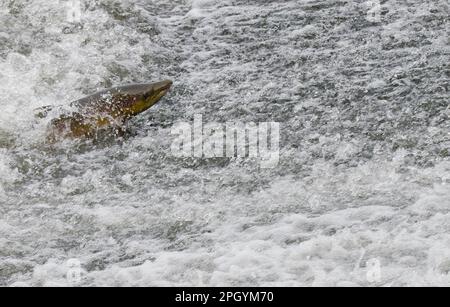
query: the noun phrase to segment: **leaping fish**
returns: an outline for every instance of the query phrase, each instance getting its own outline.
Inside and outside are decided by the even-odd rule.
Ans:
[[[71,103],[72,112],[51,120],[47,130],[47,141],[54,142],[64,139],[95,138],[99,130],[111,128],[116,131],[121,129],[129,119],[147,110],[157,103],[161,98],[167,94],[173,83],[169,80],[153,83],[128,85],[105,90]],[[46,117],[53,107],[43,107],[37,110],[36,116],[40,118]]]

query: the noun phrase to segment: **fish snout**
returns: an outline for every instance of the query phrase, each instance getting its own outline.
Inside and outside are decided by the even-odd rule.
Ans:
[[[154,84],[154,90],[158,92],[162,92],[164,91],[166,92],[172,87],[173,83],[171,80],[165,80]]]
[[[150,84],[143,96],[145,103],[145,108],[143,109],[147,109],[149,108],[158,102],[161,98],[167,94],[172,86],[173,82],[170,80],[167,80],[159,82]]]

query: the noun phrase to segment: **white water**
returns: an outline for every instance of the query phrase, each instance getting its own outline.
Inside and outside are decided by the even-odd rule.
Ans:
[[[364,1],[337,1],[163,0],[91,1],[78,26],[67,21],[65,2],[37,0],[0,0],[0,285],[67,286],[68,259],[79,259],[83,270],[82,285],[154,286],[175,285],[287,286],[358,285],[366,286],[449,285],[450,269],[449,53],[449,7],[446,0],[383,0],[380,24],[367,21]],[[80,147],[69,143],[50,149],[42,145],[45,123],[34,122],[33,109],[45,105],[65,104],[99,89],[133,82],[154,81],[168,78],[175,80],[173,91],[156,107],[130,124],[134,133],[124,140],[101,146]],[[170,154],[172,124],[192,120],[195,114],[202,114],[205,121],[281,122],[281,150],[279,167],[263,170],[253,161],[176,159]],[[370,262],[379,261],[381,275],[372,282]]]

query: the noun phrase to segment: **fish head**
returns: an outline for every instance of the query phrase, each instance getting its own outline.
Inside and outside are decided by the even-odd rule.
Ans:
[[[130,117],[137,115],[147,110],[157,103],[162,97],[166,95],[172,86],[173,82],[168,80],[155,83],[134,85],[127,88],[121,89],[121,94],[129,99],[123,99],[123,105],[120,106],[120,110],[122,114],[125,114]]]

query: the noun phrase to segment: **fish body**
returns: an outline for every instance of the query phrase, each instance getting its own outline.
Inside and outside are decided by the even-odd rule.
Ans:
[[[95,138],[98,131],[110,128],[117,133],[121,130],[129,119],[149,109],[161,99],[170,89],[172,85],[172,81],[167,80],[162,82],[130,85],[113,88],[99,92],[71,103],[70,106],[74,111],[63,115],[51,121],[47,130],[47,139],[53,142],[64,139]],[[37,117],[45,117],[51,109],[50,107],[44,107],[39,110]]]

